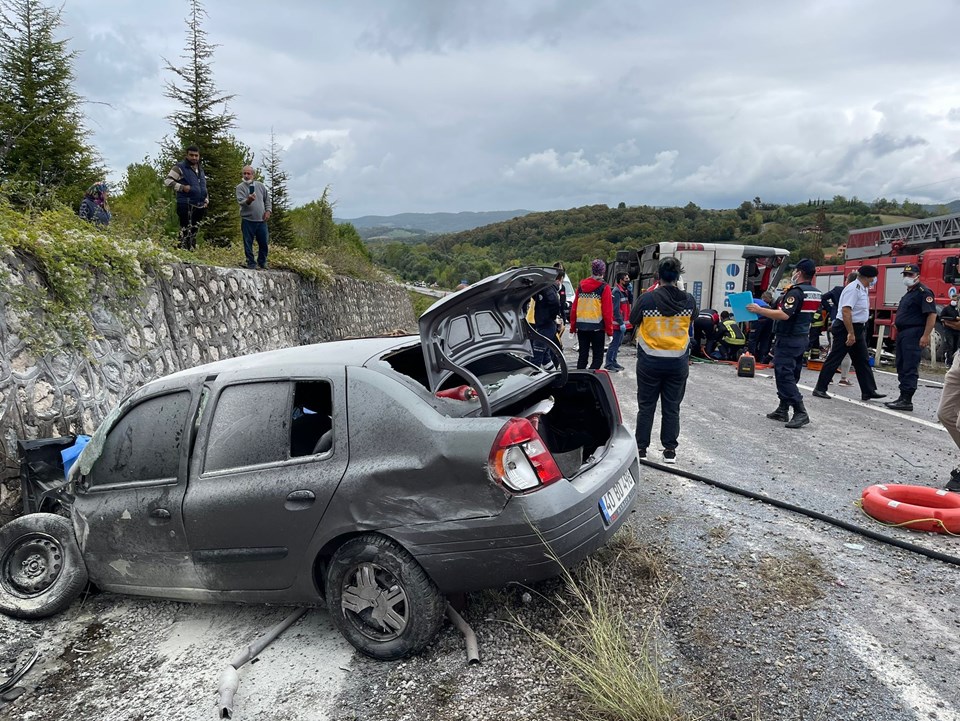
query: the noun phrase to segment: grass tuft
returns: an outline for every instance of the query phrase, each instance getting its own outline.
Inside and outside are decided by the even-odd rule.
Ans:
[[[609,566],[598,559],[590,558],[577,569],[577,578],[566,571],[564,577],[568,598],[558,600],[553,604],[559,615],[559,631],[556,635],[533,628],[521,619],[516,622],[530,637],[544,648],[558,667],[563,669],[565,682],[585,701],[584,718],[599,721],[682,721],[688,717],[679,710],[678,700],[664,689],[659,677],[656,650],[653,640],[656,615],[652,619],[640,638],[635,638],[616,599],[616,594],[607,581]]]

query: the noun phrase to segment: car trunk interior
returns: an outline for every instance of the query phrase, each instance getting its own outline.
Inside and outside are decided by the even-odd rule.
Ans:
[[[599,376],[591,372],[574,372],[569,373],[567,384],[560,388],[549,385],[537,388],[522,398],[497,411],[498,418],[520,416],[540,402],[553,398],[553,408],[538,419],[538,431],[565,477],[571,478],[602,454],[611,436],[616,411],[611,406]],[[420,345],[416,345],[381,357],[393,370],[411,378],[424,387],[429,387]],[[446,415],[457,416],[476,408],[476,404],[432,397],[432,405]],[[454,374],[444,384],[444,388],[453,388],[466,382]],[[487,358],[483,364],[487,372],[497,366],[497,358]],[[509,364],[503,359],[503,364],[509,367],[517,367],[517,360],[513,358]]]
[[[497,415],[511,417],[521,415],[540,401],[552,398],[554,403],[552,409],[539,418],[538,431],[565,477],[572,478],[584,467],[590,465],[602,455],[610,439],[613,425],[614,410],[610,407],[599,376],[588,372],[571,372],[567,383],[561,388],[547,386],[536,390],[521,401],[500,411]]]

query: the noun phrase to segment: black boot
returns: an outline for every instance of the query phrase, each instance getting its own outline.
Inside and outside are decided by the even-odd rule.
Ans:
[[[806,411],[802,401],[794,402],[794,413],[793,418],[784,426],[787,428],[799,428],[810,423],[810,419]]]
[[[767,418],[781,422],[785,422],[789,420],[789,402],[781,398],[778,408],[774,411],[767,414]]]
[[[888,409],[911,412],[913,411],[912,399],[914,392],[912,391],[901,391],[899,397],[894,401],[883,403]]]

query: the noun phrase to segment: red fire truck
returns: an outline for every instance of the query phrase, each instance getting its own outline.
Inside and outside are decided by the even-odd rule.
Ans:
[[[919,265],[921,282],[933,291],[938,310],[960,291],[960,240],[960,213],[882,226],[854,230],[849,233],[844,264],[818,266],[815,283],[824,293],[837,285],[844,285],[847,274],[866,264],[875,265],[879,271],[877,283],[869,292],[874,335],[884,326],[884,337],[889,340],[895,339],[894,322],[899,301],[906,290],[901,281],[902,267],[908,264]]]

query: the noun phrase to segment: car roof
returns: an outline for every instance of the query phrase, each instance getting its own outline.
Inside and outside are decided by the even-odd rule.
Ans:
[[[217,375],[229,372],[255,370],[266,375],[271,375],[271,371],[280,371],[284,374],[300,375],[332,365],[347,366],[360,366],[389,350],[411,344],[419,344],[419,336],[413,335],[383,337],[361,338],[326,342],[255,353],[217,361],[186,369],[157,379],[164,382],[180,380],[201,376]]]

